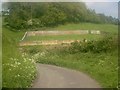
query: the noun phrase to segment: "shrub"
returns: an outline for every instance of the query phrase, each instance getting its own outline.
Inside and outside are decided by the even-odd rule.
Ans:
[[[117,39],[115,39],[111,37],[106,37],[98,41],[86,41],[88,42],[82,41],[84,42],[80,42],[74,41],[76,42],[71,43],[71,47],[69,49],[70,54],[71,53],[84,52],[84,53],[87,52],[91,52],[95,53],[106,52],[111,51],[117,48]]]

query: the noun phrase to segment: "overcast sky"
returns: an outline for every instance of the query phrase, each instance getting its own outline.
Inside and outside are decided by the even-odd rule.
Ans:
[[[112,16],[117,18],[118,16],[118,2],[86,2],[87,7],[93,9],[98,13],[103,13],[108,16]]]
[[[45,2],[50,1],[58,1],[67,2],[65,1],[70,2],[81,2],[82,1],[86,3],[87,7],[93,9],[98,13],[102,13],[108,16],[112,16],[117,18],[118,16],[118,3],[120,0],[11,0],[9,1],[14,1],[12,2],[17,1],[22,1],[20,2],[26,1],[30,1],[31,3],[31,1],[35,2],[35,1],[39,2],[40,1],[44,2],[47,1]],[[9,0],[0,0],[2,2],[8,2]],[[0,6],[1,8],[1,4]]]

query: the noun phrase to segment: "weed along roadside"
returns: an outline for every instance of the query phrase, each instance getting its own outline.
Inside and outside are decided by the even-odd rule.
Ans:
[[[30,58],[25,54],[27,53],[22,53],[22,55],[18,48],[18,43],[21,38],[24,34],[24,32],[14,32],[5,28],[3,28],[3,32],[1,33],[3,33],[2,44],[3,45],[2,48],[3,52],[2,50],[3,55],[2,58],[3,58],[2,61],[2,87],[5,88],[25,88],[30,87],[33,80],[35,79],[36,75],[36,70],[35,61],[31,58]]]

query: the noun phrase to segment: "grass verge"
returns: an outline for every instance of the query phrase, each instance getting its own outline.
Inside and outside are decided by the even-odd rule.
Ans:
[[[5,28],[3,28],[3,32],[2,45],[3,45],[2,48],[3,51],[2,52],[2,79],[3,79],[2,82],[2,87],[5,88],[23,88],[30,87],[32,81],[35,77],[36,73],[36,69],[34,60],[32,59],[31,59],[24,54],[26,53],[21,54],[17,44],[21,38],[24,33],[25,32],[14,32],[9,30]]]

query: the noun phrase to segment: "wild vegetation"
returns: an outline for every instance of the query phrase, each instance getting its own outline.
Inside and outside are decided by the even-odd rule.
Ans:
[[[18,43],[24,33],[25,32],[14,32],[7,29],[3,28],[3,32],[2,45],[3,45],[2,48],[2,87],[5,88],[23,88],[30,87],[31,84],[33,79],[35,78],[36,74],[36,70],[35,63],[33,59],[34,58],[30,58],[24,53],[21,54],[20,49],[18,46]]]
[[[101,86],[106,88],[117,88],[118,86],[118,46],[117,48],[118,40],[117,36],[118,32],[117,30],[118,28],[116,24],[117,24],[117,19],[114,18],[110,16],[106,16],[103,14],[98,14],[93,10],[87,9],[86,5],[83,3],[27,3],[29,2],[23,3],[12,2],[8,3],[4,3],[3,7],[7,5],[7,8],[4,8],[3,15],[4,22],[3,25],[3,32],[2,45],[3,45],[2,49],[3,54],[2,56],[3,60],[2,65],[3,69],[2,74],[3,72],[3,87],[17,87],[21,88],[26,87],[30,87],[33,79],[35,78],[36,74],[36,69],[35,65],[36,61],[37,63],[50,64],[59,66],[73,69],[84,72],[85,73],[89,75],[100,83]],[[99,30],[105,33],[99,37],[96,36],[98,35],[91,36],[88,35],[83,37],[81,36],[73,36],[75,35],[69,36],[62,36],[64,37],[58,36],[53,37],[55,36],[48,37],[50,36],[43,37],[39,36],[40,37],[34,36],[36,37],[28,37],[24,40],[32,41],[37,40],[64,40],[67,38],[76,40],[77,39],[81,40],[81,42],[74,42],[72,43],[68,46],[59,45],[51,46],[29,46],[19,47],[18,44],[23,35],[24,35],[25,31],[29,31],[30,30]],[[88,39],[85,42],[84,39]]]

